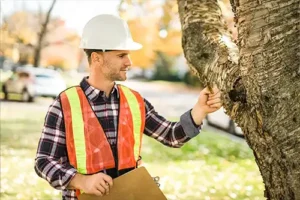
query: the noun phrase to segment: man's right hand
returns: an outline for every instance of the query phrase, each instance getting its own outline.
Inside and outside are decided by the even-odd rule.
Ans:
[[[84,175],[77,173],[71,181],[68,187],[68,189],[79,189],[88,194],[93,194],[98,196],[102,196],[108,194],[109,194],[109,190],[111,186],[112,188],[113,183],[112,178],[109,176],[103,173],[99,173],[91,175]]]

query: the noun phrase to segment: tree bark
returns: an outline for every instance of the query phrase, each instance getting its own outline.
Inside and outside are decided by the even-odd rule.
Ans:
[[[39,34],[38,35],[38,41],[36,46],[34,50],[34,64],[33,62],[34,67],[38,67],[40,64],[41,51],[43,47],[43,41],[47,32],[47,27],[50,20],[50,16],[56,2],[56,0],[53,0],[51,5],[47,13],[46,18],[43,24],[41,24],[41,30]]]
[[[265,185],[265,198],[275,200],[300,200],[300,194],[300,63],[299,58],[300,46],[299,27],[300,18],[298,13],[299,7],[299,0],[272,0],[268,1],[252,0],[231,0],[235,13],[238,30],[238,38],[237,45],[239,49],[239,55],[237,55],[236,47],[229,37],[223,38],[228,35],[221,18],[220,10],[216,1],[200,0],[178,0],[179,11],[183,34],[182,44],[186,58],[192,69],[197,72],[201,80],[208,84],[216,83],[223,92],[224,100],[224,106],[231,118],[235,120],[244,132],[245,138],[253,152]]]

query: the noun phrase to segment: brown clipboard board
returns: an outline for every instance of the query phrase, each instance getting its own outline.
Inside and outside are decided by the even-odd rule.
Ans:
[[[113,179],[113,186],[110,190],[109,194],[102,197],[97,196],[93,195],[85,194],[84,193],[79,196],[79,200],[167,200],[167,199],[157,185],[151,176],[148,172],[145,167],[140,167],[129,172],[117,178]]]

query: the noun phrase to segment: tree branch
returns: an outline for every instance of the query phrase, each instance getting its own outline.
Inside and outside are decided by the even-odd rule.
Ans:
[[[225,100],[224,101],[224,107],[231,111],[233,105],[233,101],[229,95],[229,91],[236,90],[238,87],[239,98],[235,98],[234,100],[243,100],[239,103],[245,102],[246,97],[246,93],[242,85],[235,85],[243,82],[241,81],[236,81],[240,79],[240,73],[238,65],[239,55],[239,51],[230,34],[225,25],[222,15],[222,13],[217,1],[203,0],[193,1],[195,0],[178,0],[180,18],[182,27],[182,44],[185,56],[191,68],[205,85],[208,86],[215,84],[223,91]],[[238,94],[234,92],[235,96]]]
[[[51,5],[47,13],[45,21],[42,25],[41,30],[41,31],[38,36],[38,42],[35,50],[34,61],[34,66],[37,67],[38,67],[40,60],[40,53],[42,46],[42,42],[44,38],[47,31],[47,27],[50,20],[50,16],[56,2],[56,0],[53,0]]]
[[[76,38],[77,40],[77,36],[75,35],[71,35],[73,36],[69,36],[64,38],[63,39],[52,42],[48,42],[43,44],[42,47],[43,48],[53,45],[60,44],[68,44],[66,43],[71,42],[75,40]]]
[[[47,13],[45,22],[42,25],[41,31],[39,35],[39,43],[41,42],[44,37],[46,32],[47,32],[47,26],[50,20],[50,16],[56,2],[56,0],[53,0],[51,5]]]

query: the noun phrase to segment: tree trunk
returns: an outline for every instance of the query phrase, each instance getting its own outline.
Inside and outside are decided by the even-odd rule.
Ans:
[[[209,85],[215,82],[224,93],[224,106],[228,113],[241,127],[245,135],[246,140],[253,151],[265,185],[265,198],[275,200],[300,200],[300,194],[300,61],[299,57],[300,47],[299,26],[300,18],[298,13],[299,5],[299,0],[273,0],[269,1],[251,0],[232,0],[232,7],[235,12],[238,29],[238,39],[239,55],[236,55],[236,48],[229,37],[223,37],[228,34],[221,19],[220,9],[217,5],[217,1],[199,0],[178,0],[180,18],[182,26],[182,43],[186,59],[202,80]],[[235,61],[238,56],[238,63]]]
[[[41,51],[43,46],[43,41],[47,32],[47,27],[50,20],[50,16],[54,6],[56,2],[56,0],[53,0],[51,5],[47,13],[46,18],[43,24],[41,24],[41,30],[39,34],[38,35],[38,41],[36,46],[34,50],[34,64],[33,62],[34,67],[38,67],[40,64]]]

